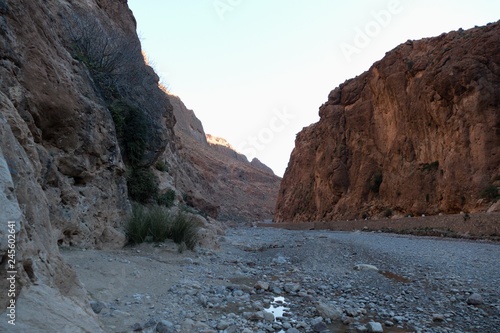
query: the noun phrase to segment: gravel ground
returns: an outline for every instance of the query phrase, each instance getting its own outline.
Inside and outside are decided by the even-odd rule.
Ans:
[[[145,244],[116,251],[86,251],[75,249],[62,249],[63,256],[73,265],[93,300],[91,304],[107,332],[223,332],[436,332],[500,332],[500,270],[499,265],[500,245],[495,243],[397,235],[368,232],[296,231],[268,228],[233,228],[226,231],[219,250],[200,249],[195,252],[178,253],[174,243],[153,245]]]

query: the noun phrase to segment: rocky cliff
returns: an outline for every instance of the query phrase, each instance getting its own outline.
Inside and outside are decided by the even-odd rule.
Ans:
[[[6,283],[7,265],[13,264],[17,275],[15,298],[2,294],[0,304],[3,310],[12,299],[16,300],[16,327],[0,320],[0,329],[8,332],[53,331],[55,327],[66,327],[67,332],[99,332],[100,328],[86,301],[86,294],[72,270],[59,256],[58,245],[69,245],[105,248],[123,246],[125,239],[121,226],[130,208],[124,174],[125,169],[112,115],[107,107],[106,87],[112,87],[113,93],[137,99],[150,118],[173,123],[173,116],[168,114],[167,107],[159,108],[141,96],[157,84],[155,74],[141,62],[140,46],[133,17],[125,1],[75,1],[56,0],[41,2],[22,0],[1,0],[0,5],[0,121],[1,209],[0,219],[1,255],[0,288],[8,291]],[[162,131],[151,122],[151,130],[160,132],[147,145],[140,163],[149,164],[166,145],[174,131]],[[8,262],[6,236],[9,231],[7,221],[14,221],[16,234],[15,262]],[[131,77],[143,80],[133,87],[123,85]],[[120,67],[129,63],[127,72]],[[73,321],[70,329],[68,325],[72,318],[80,318]],[[127,53],[116,53],[117,48]]]
[[[174,130],[180,140],[180,154],[196,172],[189,172],[188,178],[173,169],[171,182],[182,191],[187,202],[208,214],[224,221],[245,222],[272,219],[279,186],[281,178],[276,176],[271,169],[257,160],[251,162],[243,155],[237,152],[225,139],[205,133],[202,125],[192,110],[187,109],[183,103],[175,96],[169,96],[177,120]]]
[[[498,193],[500,174],[500,22],[465,31],[461,29],[433,38],[407,42],[395,48],[363,74],[342,84],[330,93],[327,102],[319,108],[320,121],[299,132],[280,190],[275,215],[275,221],[314,221],[411,214],[416,215],[488,210]]]
[[[6,306],[15,302],[15,327],[4,320],[0,320],[0,332],[100,332],[101,328],[89,304],[88,295],[71,267],[60,258],[59,247],[98,248],[120,248],[126,243],[123,225],[131,212],[130,197],[148,202],[150,193],[143,190],[143,175],[154,176],[157,195],[172,188],[177,194],[176,203],[189,205],[208,215],[256,217],[261,210],[268,217],[273,210],[259,201],[246,205],[245,197],[233,194],[242,190],[245,181],[256,181],[247,187],[255,197],[272,193],[276,196],[278,181],[268,183],[269,177],[231,163],[227,164],[209,149],[201,123],[178,99],[168,95],[159,86],[159,78],[144,59],[136,32],[135,20],[125,0],[50,0],[41,2],[28,0],[0,0],[0,290],[0,307],[5,310]],[[225,209],[232,203],[227,197],[242,199],[238,207],[242,213]],[[14,309],[1,312],[2,318],[14,318]],[[174,111],[182,110],[177,128]],[[189,145],[183,142],[180,137],[190,137]],[[6,279],[16,274],[15,284]]]

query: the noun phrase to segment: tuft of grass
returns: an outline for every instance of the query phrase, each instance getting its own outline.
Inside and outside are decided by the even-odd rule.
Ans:
[[[133,207],[133,211],[132,215],[127,222],[126,231],[130,242],[138,244],[145,242],[163,242],[170,236],[170,225],[172,218],[169,212],[165,208],[158,206],[147,207],[134,202]]]
[[[165,207],[155,205],[147,207],[134,202],[132,215],[128,220],[126,226],[126,232],[130,242],[137,244],[145,242],[162,242],[168,239],[172,239],[177,244],[190,250],[194,250],[199,240],[198,235],[199,225],[193,219],[182,213],[174,215],[169,212]]]
[[[132,208],[132,215],[128,220],[126,226],[126,233],[128,237],[130,242],[139,244],[145,241],[149,233],[149,223],[147,222],[148,216],[147,208],[137,203],[133,203]]]
[[[173,206],[175,200],[176,194],[174,190],[170,189],[164,193],[157,196],[156,201],[158,205],[168,207],[166,208]]]
[[[174,219],[170,231],[170,236],[174,242],[180,245],[184,243],[188,250],[193,250],[198,242],[198,235],[199,225],[191,218],[184,214],[178,214]]]

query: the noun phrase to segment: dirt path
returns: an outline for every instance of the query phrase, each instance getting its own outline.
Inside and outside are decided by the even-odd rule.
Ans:
[[[219,251],[200,249],[196,252],[178,253],[175,244],[169,243],[156,245],[146,244],[115,251],[85,251],[77,249],[62,249],[63,256],[75,269],[94,301],[93,306],[107,332],[211,332],[356,332],[371,329],[386,332],[500,332],[499,270],[500,244],[361,232],[296,231],[268,228],[229,228]]]

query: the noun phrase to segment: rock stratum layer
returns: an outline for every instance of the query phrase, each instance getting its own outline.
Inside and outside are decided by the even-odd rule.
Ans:
[[[500,176],[500,23],[442,34],[438,37],[406,42],[388,53],[365,73],[342,84],[330,93],[327,102],[319,108],[320,121],[303,129],[297,136],[293,152],[282,182],[276,207],[275,220],[279,222],[318,221],[410,214],[414,215],[481,211],[499,209],[491,204],[498,192]]]

